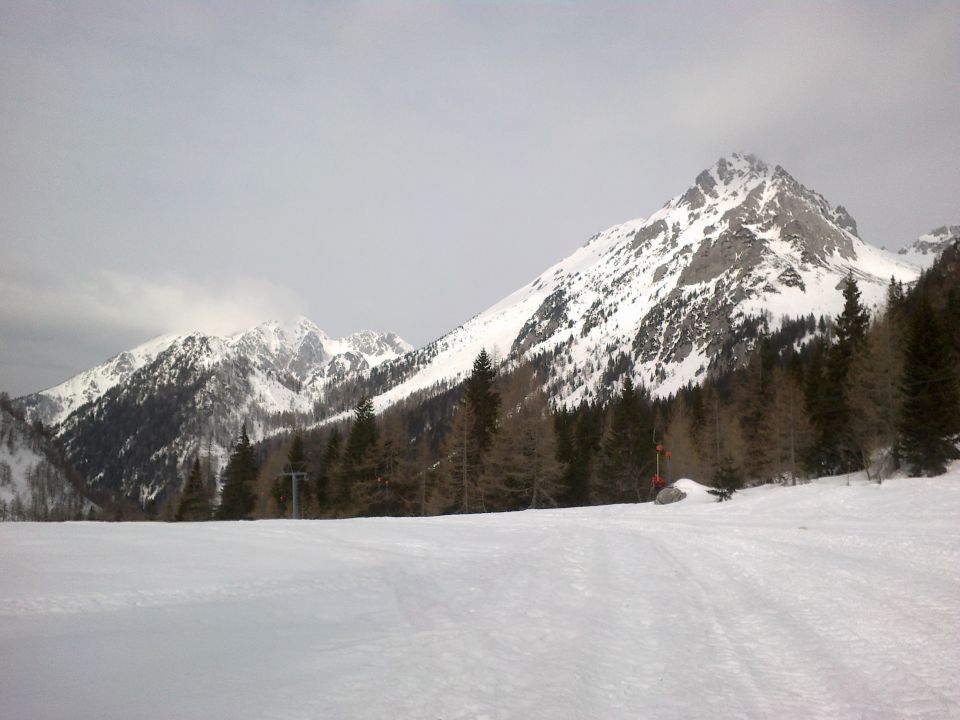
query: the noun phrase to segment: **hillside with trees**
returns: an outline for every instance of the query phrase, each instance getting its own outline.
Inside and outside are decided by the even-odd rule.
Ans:
[[[815,477],[863,471],[878,482],[896,471],[932,476],[959,454],[960,410],[957,369],[960,359],[960,250],[955,245],[909,290],[891,279],[885,306],[872,314],[862,301],[856,279],[851,273],[842,284],[843,310],[837,317],[784,319],[775,332],[768,331],[769,317],[748,319],[749,349],[734,371],[714,370],[703,384],[687,386],[669,397],[655,397],[632,381],[628,357],[612,355],[610,399],[552,408],[544,391],[549,356],[499,368],[485,350],[478,355],[466,381],[425,401],[393,407],[377,417],[370,397],[361,396],[349,421],[266,441],[256,450],[241,433],[224,475],[218,518],[290,516],[291,487],[278,473],[291,460],[306,469],[309,478],[300,492],[303,517],[336,517],[494,512],[530,508],[652,501],[651,477],[658,471],[668,479],[692,477],[714,486],[722,500],[743,485],[804,482]],[[201,487],[198,481],[185,479],[186,487]]]

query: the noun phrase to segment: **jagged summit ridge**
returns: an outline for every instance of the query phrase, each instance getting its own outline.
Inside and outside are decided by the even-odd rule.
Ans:
[[[58,425],[82,405],[96,401],[110,390],[129,381],[134,374],[163,358],[168,368],[187,361],[197,369],[210,370],[226,363],[244,362],[265,376],[286,376],[300,383],[321,382],[327,369],[341,361],[356,371],[370,368],[407,352],[413,348],[396,334],[363,331],[335,340],[304,316],[287,321],[268,321],[230,335],[215,335],[199,332],[158,336],[132,349],[120,353],[101,364],[70,378],[63,383],[22,399],[21,403],[31,420],[39,420],[48,425]],[[316,398],[312,396],[299,405],[310,407]]]

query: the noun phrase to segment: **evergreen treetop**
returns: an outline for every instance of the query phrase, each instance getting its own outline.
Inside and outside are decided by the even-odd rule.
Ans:
[[[199,458],[195,458],[189,477],[184,487],[175,517],[176,521],[192,521],[209,520],[211,516],[211,505],[201,471]]]
[[[240,436],[229,459],[224,475],[225,479],[221,496],[221,501],[216,513],[217,520],[232,520],[248,518],[253,511],[256,499],[253,489],[259,470],[255,454],[244,423],[242,427]]]
[[[486,350],[482,349],[474,361],[471,374],[466,384],[466,400],[474,418],[473,431],[478,449],[481,454],[489,450],[496,429],[500,405],[500,397],[494,386],[496,371]]]

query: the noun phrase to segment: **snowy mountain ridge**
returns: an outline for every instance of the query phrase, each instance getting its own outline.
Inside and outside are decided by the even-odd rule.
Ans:
[[[60,384],[27,397],[24,403],[31,419],[38,419],[47,425],[58,425],[83,404],[96,401],[111,389],[126,382],[135,372],[153,363],[160,355],[173,349],[186,353],[202,346],[205,350],[195,355],[198,366],[209,369],[221,363],[243,358],[264,374],[287,374],[301,383],[316,384],[323,381],[330,370],[346,368],[356,371],[372,367],[412,350],[411,346],[394,333],[359,332],[334,340],[307,318],[298,317],[288,322],[269,321],[232,335],[221,336],[199,333],[161,335],[115,356],[103,363],[72,377]],[[285,397],[281,410],[289,409],[290,397]],[[313,400],[294,404],[309,408]]]
[[[648,218],[622,223],[592,237],[587,244],[528,284],[428,347],[394,363],[416,364],[417,372],[376,399],[381,409],[436,383],[461,379],[482,347],[504,360],[552,354],[549,386],[554,401],[572,403],[601,396],[628,366],[635,379],[662,396],[704,378],[713,363],[736,362],[749,349],[742,327],[749,318],[764,317],[774,330],[785,316],[838,314],[842,307],[841,284],[849,273],[857,279],[866,304],[880,306],[891,276],[911,283],[932,257],[917,263],[873,247],[859,238],[855,221],[842,206],[832,206],[822,195],[804,187],[780,166],[772,168],[753,156],[734,154],[701,173],[691,187]],[[720,356],[724,347],[730,348],[728,359]]]

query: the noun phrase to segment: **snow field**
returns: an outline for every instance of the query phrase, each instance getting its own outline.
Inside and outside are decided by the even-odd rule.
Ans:
[[[960,718],[960,471],[942,478],[890,480],[881,486],[834,481],[790,488],[764,487],[738,493],[731,503],[714,503],[695,482],[679,481],[689,498],[670,506],[634,505],[443,518],[240,523],[0,525],[0,715],[9,718],[696,718]]]

